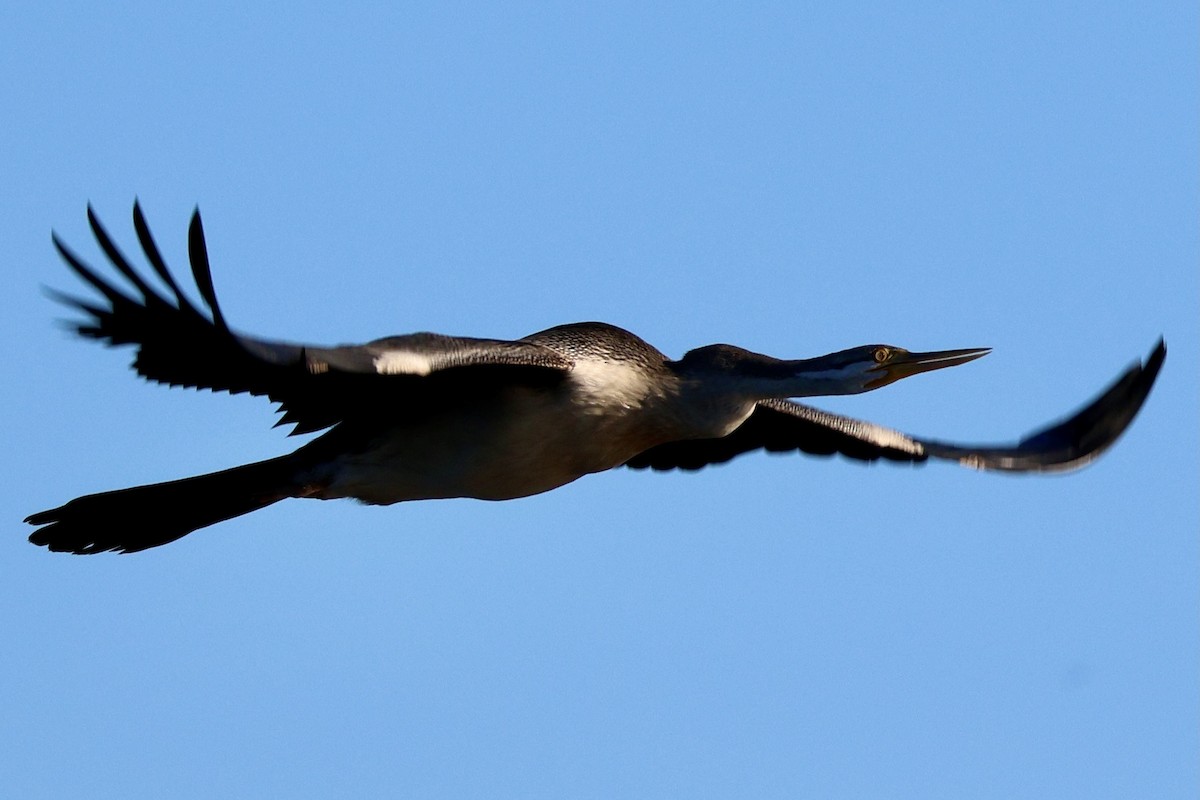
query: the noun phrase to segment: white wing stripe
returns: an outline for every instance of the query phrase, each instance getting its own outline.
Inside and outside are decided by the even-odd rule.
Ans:
[[[426,355],[412,351],[394,350],[385,352],[374,358],[373,363],[376,369],[377,373],[387,375],[404,374],[420,376],[429,375],[433,370],[433,361]]]

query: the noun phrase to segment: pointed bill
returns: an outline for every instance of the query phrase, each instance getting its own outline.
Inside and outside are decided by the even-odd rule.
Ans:
[[[917,374],[960,365],[979,358],[991,352],[991,348],[968,348],[962,349],[916,353],[908,352],[894,352],[890,359],[873,368],[881,373],[870,388],[877,388]]]

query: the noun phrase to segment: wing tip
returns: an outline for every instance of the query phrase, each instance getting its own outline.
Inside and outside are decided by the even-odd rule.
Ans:
[[[1165,360],[1167,350],[1164,337],[1160,335],[1155,347],[1146,361],[1143,366],[1143,371],[1149,373],[1151,384],[1157,376]]]
[[[1166,346],[1161,335],[1145,361],[1138,360],[1095,398],[1070,416],[1022,438],[1015,447],[964,447],[941,442],[924,441],[931,456],[956,461],[974,469],[1018,473],[1065,473],[1077,470],[1095,462],[1125,434],[1143,407],[1165,362]]]

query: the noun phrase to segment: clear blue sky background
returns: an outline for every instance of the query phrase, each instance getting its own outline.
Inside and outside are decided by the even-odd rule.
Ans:
[[[0,12],[3,321],[6,345],[4,535],[0,540],[0,794],[9,797],[1122,797],[1195,798],[1198,791],[1200,545],[1197,10],[1194,3],[654,4],[353,4],[342,10],[232,4],[169,11],[161,4],[11,4]],[[259,335],[335,344],[418,330],[513,338],[561,322],[600,319],[632,329],[671,355],[715,341],[796,358],[879,340],[915,349],[994,346],[988,359],[824,405],[919,434],[971,441],[1008,440],[1078,407],[1164,335],[1171,350],[1158,386],[1127,436],[1097,465],[1065,478],[1004,478],[937,464],[917,469],[760,454],[694,475],[611,472],[520,502],[437,501],[384,508],[293,500],[138,556],[64,557],[27,545],[22,517],[80,494],[213,470],[291,449],[265,402],[146,386],[126,369],[131,355],[70,338],[39,285],[82,291],[50,249],[49,229],[97,259],[83,215],[89,199],[122,244],[135,247],[128,211],[137,195],[169,260],[182,269],[189,211],[203,208],[218,290],[233,324]]]

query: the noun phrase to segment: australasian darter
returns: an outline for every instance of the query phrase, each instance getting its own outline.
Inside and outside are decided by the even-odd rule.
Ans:
[[[54,293],[87,317],[74,330],[111,346],[135,345],[134,368],[143,378],[172,385],[266,396],[278,404],[293,433],[326,432],[290,454],[210,474],[90,495],[30,516],[32,543],[68,553],[134,552],[173,541],[195,530],[291,498],[354,498],[369,504],[456,497],[502,500],[534,495],[613,467],[695,470],[755,450],[840,454],[855,459],[915,462],[941,458],[985,470],[1039,472],[1073,470],[1093,460],[1125,431],[1147,397],[1166,355],[1161,339],[1144,364],[1135,364],[1082,411],[1008,446],[966,446],[919,438],[793,402],[789,398],[863,393],[918,373],[963,364],[990,352],[982,348],[915,353],[889,345],[868,345],[810,359],[781,360],[724,344],[704,346],[673,361],[640,338],[615,326],[592,322],[562,325],[512,341],[413,333],[351,346],[322,347],[263,340],[232,331],[216,300],[199,213],[192,215],[188,246],[193,277],[208,313],[191,303],[167,268],[136,202],[132,218],[141,250],[168,293],[154,288],[127,260],[88,207],[89,224],[103,252],[134,290],[121,289],[88,266],[56,237],[52,241],[69,266],[102,297],[85,300]]]

